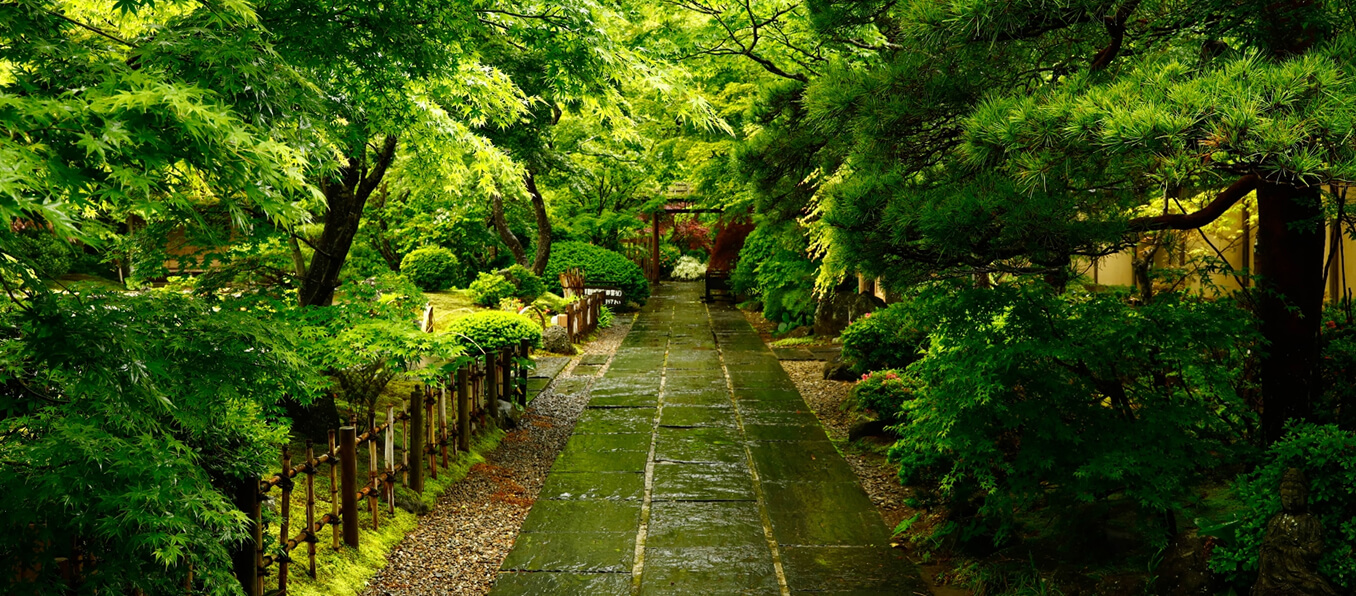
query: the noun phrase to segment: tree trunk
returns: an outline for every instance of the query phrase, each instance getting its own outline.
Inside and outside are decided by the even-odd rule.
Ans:
[[[324,181],[321,186],[326,198],[328,210],[321,237],[315,245],[311,264],[302,283],[299,297],[301,306],[325,306],[332,303],[334,292],[339,284],[339,275],[358,230],[366,202],[381,181],[396,152],[397,138],[393,135],[387,135],[369,170],[365,155],[350,158],[347,164],[340,169],[338,181]]]
[[[492,218],[495,229],[501,240],[509,249],[513,256],[516,263],[524,267],[528,266],[523,246],[508,227],[503,207],[503,202],[501,194],[495,193],[492,199]]]
[[[544,272],[550,257],[552,228],[543,198],[537,187],[533,173],[529,170],[524,177],[526,187],[531,197],[537,226],[537,240],[534,260],[531,268],[534,274],[540,276]]]
[[[1269,344],[1261,364],[1262,384],[1262,438],[1267,445],[1281,438],[1285,422],[1292,419],[1304,420],[1311,417],[1313,401],[1318,390],[1317,369],[1320,348],[1319,339],[1322,313],[1324,237],[1320,198],[1318,187],[1303,188],[1261,181],[1257,189],[1259,221],[1256,266],[1260,275],[1258,312],[1263,335]]]
[[[382,183],[380,192],[375,194],[374,210],[377,227],[372,239],[372,247],[380,254],[390,270],[396,272],[400,272],[401,259],[390,240],[388,223],[384,216],[383,210],[387,205],[389,196],[386,184]],[[410,194],[407,190],[402,197],[402,201],[406,200]]]

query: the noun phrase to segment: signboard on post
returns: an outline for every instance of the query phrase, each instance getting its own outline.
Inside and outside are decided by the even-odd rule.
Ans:
[[[624,303],[624,292],[619,288],[612,286],[593,285],[587,284],[584,287],[584,295],[600,294],[604,294],[604,305],[611,307],[621,307]]]

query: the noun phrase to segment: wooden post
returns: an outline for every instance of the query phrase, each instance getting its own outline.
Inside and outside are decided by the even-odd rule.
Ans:
[[[292,484],[287,476],[291,469],[291,456],[289,446],[284,445],[282,449],[281,467],[284,480],[281,484],[280,521],[279,528],[280,534],[279,545],[282,550],[281,555],[277,561],[279,566],[278,579],[278,589],[280,594],[286,594],[289,571],[289,556],[285,549],[286,542],[289,538],[290,521],[291,491]]]
[[[531,345],[528,339],[520,339],[519,346],[519,357],[522,359],[520,365],[520,376],[522,380],[522,386],[520,391],[521,399],[521,405],[526,408],[528,396],[527,380],[530,374],[528,367],[527,360],[530,356]]]
[[[357,494],[356,427],[352,426],[345,426],[340,428],[340,446],[341,484],[340,488],[341,496],[341,519],[343,531],[343,540],[346,545],[356,549],[359,545],[359,528]]]
[[[446,383],[440,390],[438,404],[439,428],[440,435],[439,444],[442,460],[442,465],[445,469],[449,466],[448,454],[449,430],[447,416],[447,409],[448,393]],[[458,371],[459,376],[463,374],[464,368]]]
[[[470,435],[469,416],[470,395],[467,370],[463,367],[457,370],[456,377],[457,384],[458,440],[460,450],[467,453],[470,449]]]
[[[515,396],[515,390],[511,359],[511,348],[505,347],[500,350],[499,355],[501,373],[502,374],[500,388],[502,399],[510,403],[516,403]]]
[[[410,482],[409,471],[410,467],[409,448],[410,430],[410,422],[412,418],[412,413],[407,405],[406,415],[402,421],[402,442],[401,461],[404,467],[401,477],[403,486],[410,487]]]
[[[329,469],[330,490],[331,520],[337,520],[339,516],[339,500],[338,496],[339,484],[336,475],[336,467],[339,463],[335,430],[328,430],[328,439]],[[332,545],[337,551],[340,547],[340,534],[331,522]]]
[[[316,460],[312,442],[308,439],[306,443],[306,457],[307,461],[306,480],[306,526],[309,531],[314,532],[315,516],[314,479],[316,472]],[[313,533],[307,541],[308,556],[309,562],[308,574],[312,579],[316,578],[316,543],[315,536]]]
[[[494,356],[486,354],[485,357],[485,404],[489,404],[497,415],[499,412],[499,366],[495,362]]]
[[[422,392],[416,390],[411,397],[409,412],[410,416],[408,436],[412,438],[408,443],[407,460],[409,479],[409,487],[417,494],[422,494],[424,487],[424,454],[423,445],[425,436],[422,397]]]
[[[259,573],[259,551],[262,539],[261,511],[259,505],[259,494],[260,484],[258,480],[251,476],[238,481],[235,492],[235,505],[249,517],[249,525],[250,537],[237,544],[232,558],[235,575],[240,582],[245,596],[261,596]]]
[[[436,448],[437,442],[437,424],[435,404],[436,403],[435,390],[431,387],[426,387],[425,392],[426,423],[428,430],[424,447],[427,454],[431,479],[438,479],[438,464]]]
[[[395,424],[394,407],[388,405],[386,428],[383,438],[384,442],[384,458],[385,470],[388,474],[386,483],[389,512],[394,516],[395,500],[395,486],[394,473],[395,469],[394,456],[394,444]]]
[[[374,436],[367,442],[369,449],[368,484],[371,489],[368,498],[368,503],[371,515],[373,530],[379,530],[379,502],[378,498],[379,484],[379,478],[377,444],[376,438]],[[369,425],[370,433],[376,430],[375,420],[370,419]]]

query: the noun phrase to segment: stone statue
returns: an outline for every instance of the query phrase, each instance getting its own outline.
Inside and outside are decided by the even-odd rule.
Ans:
[[[1316,570],[1317,561],[1323,551],[1323,531],[1318,518],[1307,511],[1308,483],[1302,471],[1291,467],[1284,473],[1280,488],[1282,511],[1268,520],[1259,558],[1259,577],[1251,592],[1251,596],[1337,596],[1337,592]]]

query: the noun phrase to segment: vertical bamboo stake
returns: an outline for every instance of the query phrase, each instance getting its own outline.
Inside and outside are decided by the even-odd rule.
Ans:
[[[430,478],[436,480],[438,476],[438,468],[436,447],[437,441],[437,422],[435,405],[436,395],[434,387],[427,387],[424,402],[426,410],[426,425],[428,429],[425,448],[427,454],[430,472]]]
[[[336,477],[336,471],[338,452],[336,448],[336,431],[330,430],[328,434],[328,446],[331,514],[332,544],[334,549],[340,549],[340,536],[335,523],[339,517],[338,481]]]
[[[520,339],[519,344],[519,356],[520,360],[519,367],[519,375],[522,385],[520,392],[521,400],[521,404],[525,410],[528,400],[528,394],[527,379],[529,378],[528,359],[530,355],[531,346],[529,340],[525,339]]]
[[[279,529],[280,533],[279,545],[282,550],[277,561],[279,566],[278,579],[279,593],[287,594],[287,584],[289,572],[289,557],[286,548],[286,543],[289,538],[291,495],[292,491],[292,484],[289,477],[291,466],[290,446],[284,445],[282,451],[281,466],[284,480],[281,484],[281,499],[280,510],[281,516]]]
[[[445,383],[441,390],[438,406],[439,410],[439,420],[440,438],[439,443],[441,451],[442,460],[442,464],[445,470],[449,464],[448,455],[449,429],[447,415],[447,410],[448,390]]]
[[[481,378],[480,365],[480,360],[477,358],[471,361],[468,375],[470,384],[470,393],[467,400],[473,403],[481,398],[483,390],[483,383]],[[458,394],[456,403],[453,410],[456,417],[456,431],[459,435],[458,440],[459,445],[462,425],[461,420],[461,398]]]
[[[422,393],[416,390],[411,396],[409,408],[409,428],[406,437],[406,459],[408,475],[408,486],[418,495],[422,495],[424,487],[424,453],[422,447],[425,435],[422,399]]]
[[[384,435],[384,461],[387,478],[386,484],[388,499],[389,513],[394,515],[395,489],[394,439],[395,427],[394,406],[388,406],[386,428]]]
[[[342,510],[340,518],[342,523],[344,544],[355,549],[359,547],[359,528],[357,494],[356,427],[352,426],[346,426],[340,428],[341,500],[341,506]]]
[[[308,574],[312,579],[316,578],[315,556],[316,550],[314,508],[315,510],[314,485],[314,480],[317,465],[312,442],[308,439],[306,443],[306,457],[307,461],[306,478],[306,526],[309,533],[307,543],[309,563]]]
[[[501,393],[504,400],[510,403],[516,403],[515,395],[516,391],[512,367],[511,348],[507,347],[500,350],[501,370],[503,377],[501,387]]]
[[[410,487],[410,467],[409,448],[411,428],[410,426],[412,417],[409,406],[406,407],[406,415],[402,423],[402,441],[401,460],[404,468],[402,471],[402,486]]]
[[[486,354],[485,357],[485,401],[494,411],[497,417],[499,412],[499,366],[495,362],[494,356]]]
[[[368,441],[369,461],[368,480],[371,490],[368,498],[368,502],[371,513],[373,530],[379,529],[379,504],[378,497],[379,485],[378,458],[376,440],[375,435]],[[373,422],[370,427],[375,432],[375,423]]]
[[[457,371],[457,387],[458,435],[459,447],[464,453],[470,450],[469,409],[470,405],[470,397],[467,370],[464,368]]]

